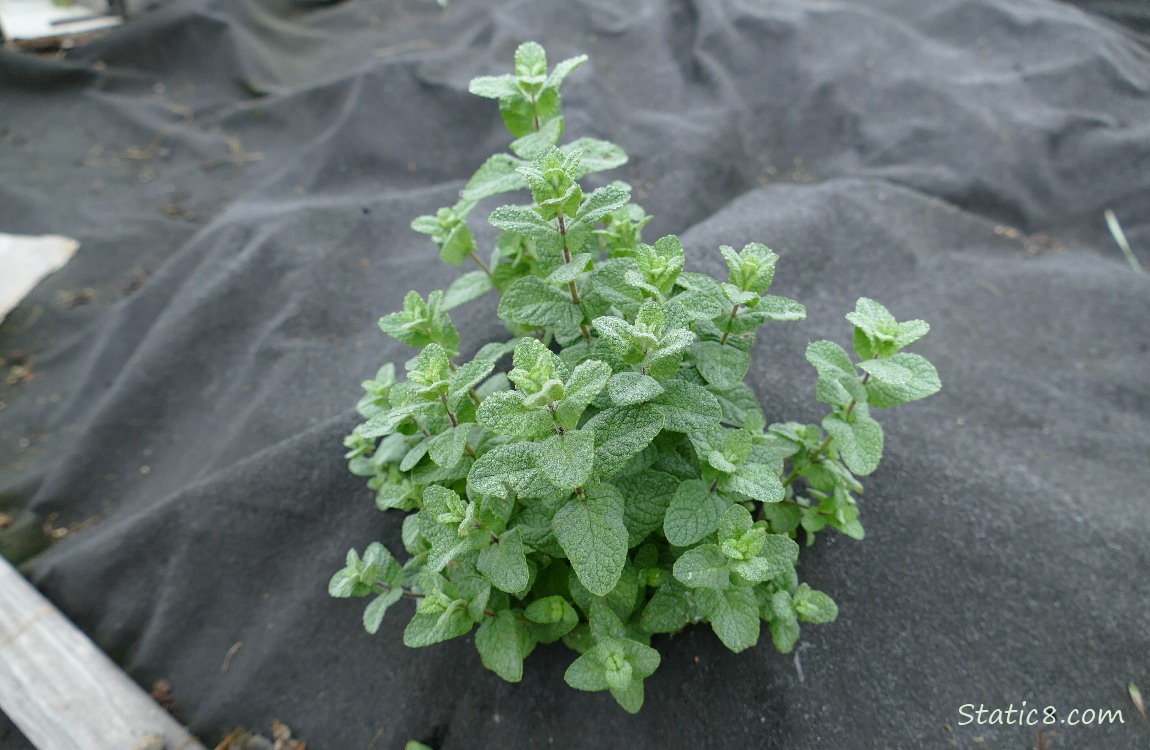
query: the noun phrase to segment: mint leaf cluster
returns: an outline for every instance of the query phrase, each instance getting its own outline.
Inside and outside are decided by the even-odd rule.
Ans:
[[[832,598],[798,581],[799,539],[809,544],[827,526],[861,540],[858,477],[875,472],[883,451],[883,431],[871,412],[926,397],[940,390],[937,372],[925,358],[902,350],[930,330],[924,321],[898,322],[881,304],[863,297],[849,315],[856,358],[832,341],[814,341],[805,354],[819,375],[814,396],[830,408],[820,425],[769,421],[745,379],[760,326],[806,318],[802,303],[769,293],[779,257],[763,244],[719,248],[729,270],[725,280],[686,270],[684,245],[673,235],[645,244],[641,233],[649,218],[622,182],[586,190],[582,178],[626,162],[619,146],[587,137],[564,143],[559,84],[587,58],[572,58],[549,69],[542,47],[530,42],[517,49],[513,74],[474,79],[471,92],[494,99],[515,141],[481,165],[455,205],[415,219],[412,229],[430,236],[445,263],[477,265],[443,292],[408,293],[402,309],[379,320],[382,331],[419,351],[404,365],[405,377],[390,363],[367,382],[357,408],[364,420],[345,441],[350,470],[366,479],[380,510],[404,510],[402,562],[379,542],[351,553],[329,584],[334,597],[369,597],[363,626],[375,633],[389,609],[405,598],[416,603],[403,637],[409,647],[427,646],[471,633],[483,664],[508,681],[521,680],[524,660],[536,646],[561,640],[577,653],[564,678],[578,690],[608,691],[627,712],[641,709],[645,681],[660,664],[651,638],[705,622],[732,652],[755,647],[766,628],[779,651],[794,649],[802,623],[830,623],[838,613]],[[511,336],[485,345],[465,362],[450,310],[491,292],[499,293],[498,313]],[[487,221],[501,232],[487,259],[481,258],[468,221],[480,201],[510,191],[531,200],[491,210]]]

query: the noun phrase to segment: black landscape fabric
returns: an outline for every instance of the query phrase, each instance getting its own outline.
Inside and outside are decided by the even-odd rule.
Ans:
[[[314,749],[397,748],[414,738],[437,748],[1029,748],[1039,728],[965,721],[961,706],[1122,710],[1124,724],[1044,727],[1052,748],[1148,748],[1150,727],[1127,695],[1130,680],[1150,695],[1150,277],[1131,269],[1102,220],[1112,208],[1144,265],[1150,266],[1150,65],[1143,3],[1036,0],[796,0],[507,2],[348,2],[336,5],[191,0],[171,3],[55,60],[0,51],[0,231],[66,234],[82,242],[75,260],[39,286],[0,328],[0,510],[15,519],[0,541],[33,582],[143,686],[170,680],[177,715],[210,746],[237,725],[263,730],[280,718]],[[348,550],[381,538],[398,550],[400,514],[381,514],[341,458],[361,380],[413,354],[375,326],[409,290],[444,288],[458,274],[408,222],[454,200],[468,175],[509,140],[494,103],[467,94],[470,77],[507,72],[517,43],[537,39],[554,61],[585,52],[591,59],[563,88],[568,135],[612,139],[628,151],[630,163],[600,179],[625,179],[654,218],[644,237],[681,234],[691,270],[721,271],[718,245],[764,241],[781,255],[774,291],[806,303],[809,319],[763,329],[749,377],[771,420],[821,420],[804,346],[819,337],[850,344],[845,315],[864,294],[934,328],[916,348],[939,367],[942,394],[883,414],[887,456],[861,501],[864,542],[827,532],[802,556],[801,577],[839,602],[837,622],[804,628],[798,655],[778,655],[768,642],[734,656],[704,627],[654,641],[663,657],[640,715],[626,715],[606,693],[577,693],[562,682],[573,654],[558,645],[537,649],[516,686],[484,670],[469,638],[415,651],[400,643],[407,612],[398,606],[375,637],[361,629],[362,600],[331,600],[325,586]],[[466,355],[502,334],[491,296],[457,313]],[[28,746],[5,724],[3,748]],[[48,546],[43,524],[70,532]]]

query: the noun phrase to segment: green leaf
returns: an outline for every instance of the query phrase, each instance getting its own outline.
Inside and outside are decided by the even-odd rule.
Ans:
[[[467,478],[469,488],[478,493],[507,497],[510,490],[522,498],[535,498],[558,494],[559,490],[548,482],[536,463],[536,445],[529,443],[515,443],[495,447],[484,454],[472,465]]]
[[[754,592],[749,588],[733,588],[719,591],[700,590],[700,594],[713,630],[725,646],[737,653],[757,645],[760,630],[759,608]]]
[[[437,612],[417,612],[405,629],[403,640],[405,645],[412,648],[424,647],[469,633],[474,623],[466,611],[465,601],[454,601],[445,610]]]
[[[562,489],[570,491],[585,484],[593,467],[595,452],[595,436],[592,430],[569,430],[563,434],[553,435],[537,445],[536,461],[539,468],[551,483]]]
[[[515,75],[521,87],[525,90],[533,93],[539,91],[547,80],[547,65],[546,54],[543,47],[535,42],[525,42],[518,47],[515,53]]]
[[[846,351],[832,341],[822,340],[811,343],[806,350],[806,357],[819,373],[819,380],[815,395],[819,401],[836,406],[845,406],[851,399],[864,404],[867,400],[867,393],[858,377],[855,367]]]
[[[832,622],[837,618],[838,608],[834,601],[824,593],[813,589],[803,582],[793,593],[793,605],[797,616],[800,621],[819,624]]]
[[[528,326],[548,326],[558,328],[578,326],[583,320],[583,310],[574,304],[567,293],[534,276],[517,279],[503,294],[498,307],[498,314],[501,318]]]
[[[608,392],[614,404],[621,405],[637,404],[650,400],[662,393],[664,389],[654,378],[635,372],[621,372],[611,377],[608,386]]]
[[[632,681],[623,689],[612,687],[610,689],[612,696],[621,707],[629,713],[636,714],[641,710],[644,700],[644,684],[640,681]]]
[[[524,613],[525,618],[533,624],[531,630],[532,634],[540,643],[551,643],[558,640],[569,633],[575,628],[579,621],[579,615],[564,596],[554,595],[535,600],[527,607]]]
[[[470,390],[489,376],[494,367],[494,363],[488,360],[477,359],[458,367],[454,373],[450,376],[447,396],[448,408],[453,411],[458,410],[460,403],[467,398]]]
[[[564,396],[556,405],[555,417],[559,424],[568,429],[575,427],[584,411],[596,398],[607,383],[611,375],[610,365],[597,360],[586,360],[573,369],[564,387]]]
[[[674,564],[673,571],[675,578],[690,588],[703,588],[724,589],[728,587],[730,582],[729,560],[716,544],[707,544],[685,551]]]
[[[525,551],[518,528],[513,528],[503,534],[496,543],[481,550],[476,566],[478,571],[497,588],[511,594],[521,594],[529,583],[530,574],[527,563]]]
[[[630,199],[630,193],[617,185],[607,185],[594,190],[580,207],[576,215],[576,222],[588,225],[601,221],[608,215],[626,204]]]
[[[823,427],[836,441],[836,447],[842,460],[851,471],[859,476],[866,476],[876,470],[881,458],[883,447],[883,432],[880,424],[869,416],[865,406],[860,404],[854,411],[848,422],[837,414],[828,415],[823,421]]]
[[[910,379],[905,383],[893,384],[873,379],[866,384],[867,402],[877,408],[885,408],[924,398],[938,392],[941,386],[937,371],[929,361],[917,354],[900,352],[882,361],[894,364],[910,373]]]
[[[692,620],[693,607],[688,590],[675,580],[670,580],[659,588],[651,598],[640,615],[639,624],[642,629],[651,633],[677,633]]]
[[[678,477],[653,469],[634,474],[618,476],[613,481],[625,498],[624,521],[629,535],[629,546],[633,547],[641,542],[656,530],[662,528],[668,506],[680,483]]]
[[[623,149],[617,145],[606,141],[583,137],[576,140],[560,148],[565,153],[569,153],[574,150],[582,151],[582,156],[579,166],[574,170],[573,175],[576,179],[580,179],[588,174],[613,169],[623,165],[629,160]]]
[[[727,424],[742,427],[753,421],[760,423],[765,421],[760,403],[751,388],[745,383],[740,382],[728,389],[719,389],[712,387],[707,388],[715,397],[722,408],[722,421]]]
[[[717,398],[705,388],[683,380],[673,379],[662,383],[663,392],[653,398],[653,402],[665,418],[664,429],[677,432],[691,432],[717,425],[723,416],[723,410]]]
[[[549,411],[543,407],[530,407],[525,404],[523,392],[518,391],[501,391],[489,395],[481,403],[476,412],[476,421],[486,429],[497,434],[530,439],[534,439],[555,433],[555,423]]]
[[[469,92],[474,95],[487,98],[500,99],[518,96],[522,95],[519,89],[514,76],[510,75],[502,75],[500,76],[485,76],[473,78],[469,85]]]
[[[692,321],[711,320],[725,314],[729,314],[729,310],[725,311],[723,305],[707,292],[692,290],[686,290],[676,295],[671,299],[671,303],[677,303],[681,305],[687,317]]]
[[[475,248],[474,238],[466,223],[460,222],[451,229],[444,240],[440,250],[440,259],[444,262],[457,267],[464,262]]]
[[[775,646],[782,653],[789,653],[794,647],[798,640],[800,633],[800,629],[792,602],[791,595],[784,591],[779,591],[772,596],[770,602],[771,617],[770,624],[770,629]]]
[[[484,666],[509,682],[518,682],[522,680],[523,664],[523,656],[520,646],[520,637],[515,615],[509,610],[503,609],[494,617],[487,617],[480,625],[475,636],[475,645]]]
[[[779,477],[775,470],[769,466],[760,464],[747,464],[737,467],[733,473],[720,480],[720,487],[725,490],[740,493],[760,502],[769,503],[780,502],[783,498],[785,492]]]
[[[608,689],[606,671],[596,651],[592,650],[578,657],[567,669],[564,676],[565,682],[574,689],[585,691],[599,691]]]
[[[564,130],[564,118],[556,116],[542,124],[539,130],[527,134],[517,139],[509,145],[510,150],[523,159],[534,160],[557,143]]]
[[[545,81],[544,88],[558,88],[566,77],[571,72],[586,62],[588,58],[585,54],[564,60],[555,65],[552,71]]]
[[[448,288],[444,296],[444,309],[452,309],[482,296],[494,288],[491,278],[482,271],[472,271],[464,274],[457,278]]]
[[[726,503],[714,493],[710,491],[708,484],[700,480],[688,480],[680,485],[669,503],[663,525],[664,534],[670,543],[677,546],[686,546],[696,542],[717,530],[726,508]]]
[[[528,186],[525,180],[516,170],[526,163],[507,154],[495,154],[488,159],[473,175],[461,192],[461,196],[464,200],[476,202],[497,194],[524,189]]]
[[[395,586],[375,598],[364,611],[363,620],[364,627],[367,632],[373,634],[378,632],[387,609],[402,597],[403,591],[399,586]]]
[[[590,253],[579,253],[572,256],[571,260],[559,266],[549,274],[545,280],[549,285],[565,285],[576,280],[590,268],[594,256]]]
[[[541,249],[559,253],[563,245],[563,238],[556,227],[541,217],[533,208],[525,206],[502,206],[494,210],[489,218],[489,223],[499,229],[521,235],[536,242]]]
[[[808,316],[805,306],[795,300],[775,295],[764,295],[755,307],[755,311],[763,314],[769,319],[779,321],[788,321],[803,320]]]
[[[796,542],[783,534],[767,534],[764,538],[764,543],[757,556],[745,561],[733,561],[729,566],[750,582],[762,582],[770,580],[792,569],[798,558],[799,548]]]
[[[617,489],[609,485],[601,485],[582,496],[575,496],[556,512],[553,521],[554,532],[580,582],[595,596],[605,596],[615,587],[622,573],[627,555],[628,537],[623,518],[623,500]]]
[[[454,560],[475,549],[482,535],[474,534],[462,536],[458,533],[455,526],[426,521],[425,511],[420,513],[420,532],[431,545],[423,570],[438,573]]]
[[[905,385],[913,379],[913,374],[909,369],[902,366],[897,362],[889,359],[876,359],[866,360],[858,363],[857,367],[870,374],[872,378],[885,385],[895,387]]]
[[[433,437],[427,442],[429,455],[432,461],[441,467],[448,468],[456,466],[463,457],[467,439],[475,423],[462,423],[445,431]]]
[[[720,250],[727,262],[730,273],[728,281],[739,288],[761,294],[767,290],[772,282],[778,256],[761,243],[749,243],[737,254],[730,246],[721,246]]]
[[[715,341],[701,341],[690,345],[690,351],[694,355],[696,368],[708,384],[720,389],[730,388],[743,381],[749,368],[750,360],[749,353]]]
[[[930,330],[929,324],[922,320],[916,320],[899,322],[895,339],[895,346],[901,349],[916,341],[926,335]]]
[[[595,437],[595,472],[601,476],[612,476],[625,466],[630,459],[643,450],[660,431],[663,425],[663,416],[655,407],[648,405],[632,405],[611,408],[601,412],[586,423],[585,429],[593,430]]]

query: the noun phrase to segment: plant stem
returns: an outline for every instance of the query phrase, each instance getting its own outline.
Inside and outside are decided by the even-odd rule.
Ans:
[[[833,438],[828,434],[814,453],[808,459],[808,464],[815,463],[819,461],[822,455],[829,446]],[[800,473],[796,466],[784,481],[783,488],[790,486]],[[849,416],[857,405],[857,400],[853,399],[846,405],[845,416]],[[862,385],[865,386],[869,380],[871,374],[865,373],[861,381]]]
[[[730,334],[731,325],[735,319],[740,306],[739,304],[734,304],[726,325],[724,333],[720,341],[721,345],[726,343]]]
[[[567,246],[567,231],[563,214],[559,213],[557,217],[558,221],[558,226],[562,239],[562,246],[565,263],[570,264],[572,257]],[[573,303],[581,307],[581,300],[578,294],[574,280],[568,282],[568,286]],[[590,332],[585,322],[581,321],[580,326],[582,335],[585,341],[590,342],[591,337]]]
[[[473,251],[469,255],[469,256],[489,278],[493,278],[491,270]]]
[[[440,399],[445,407],[448,416],[453,428],[458,428],[459,424],[457,417],[448,407],[446,397],[442,394],[440,394]],[[464,449],[467,454],[473,458],[477,458],[477,455],[473,449],[464,440]]]

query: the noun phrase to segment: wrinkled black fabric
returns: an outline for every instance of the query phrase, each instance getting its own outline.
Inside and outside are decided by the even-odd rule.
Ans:
[[[260,729],[281,718],[315,749],[397,748],[411,738],[450,748],[694,748],[1031,747],[1036,727],[960,725],[962,704],[1123,709],[1125,725],[1056,728],[1055,747],[1146,748],[1150,732],[1125,693],[1131,679],[1149,691],[1150,281],[1129,268],[1101,219],[1113,208],[1142,261],[1150,266],[1150,63],[1141,3],[1083,2],[1095,15],[1055,0],[605,2],[358,2],[315,8],[274,1],[175,2],[55,61],[0,51],[0,230],[70,235],[83,244],[72,264],[40,285],[0,328],[0,356],[30,355],[33,378],[0,389],[0,509],[19,519],[0,539],[8,555],[31,556],[30,528],[100,519],[28,560],[29,577],[142,685],[170,679],[180,717],[209,744],[238,724]],[[664,657],[639,716],[625,715],[607,695],[573,692],[561,678],[573,654],[558,646],[537,649],[517,686],[483,669],[469,638],[414,652],[400,643],[407,612],[398,606],[374,638],[360,628],[362,602],[330,600],[324,589],[347,549],[381,537],[399,550],[399,515],[381,515],[341,457],[361,379],[413,352],[380,334],[374,320],[400,306],[404,292],[446,287],[455,274],[408,222],[451,201],[474,168],[509,141],[493,104],[466,93],[471,76],[505,72],[518,42],[540,40],[554,60],[586,52],[592,60],[564,85],[567,132],[617,141],[632,157],[616,174],[656,218],[644,235],[682,234],[691,269],[721,272],[717,245],[764,241],[782,255],[774,290],[808,304],[808,320],[764,329],[749,378],[773,420],[822,418],[803,348],[817,337],[850,343],[845,314],[863,294],[934,328],[915,348],[939,366],[942,394],[883,414],[887,457],[861,501],[866,541],[826,533],[803,555],[800,576],[839,602],[835,624],[804,627],[799,656],[777,655],[768,642],[734,656],[704,627],[654,642]],[[467,354],[501,334],[488,298],[456,314]],[[0,728],[3,747],[25,747],[10,728]],[[61,293],[96,289],[87,305]]]

